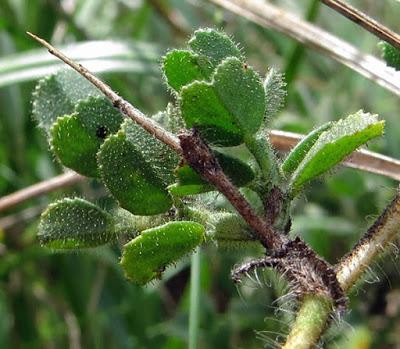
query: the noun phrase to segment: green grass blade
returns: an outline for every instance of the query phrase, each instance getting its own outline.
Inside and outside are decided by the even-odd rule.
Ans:
[[[136,43],[124,41],[91,41],[76,43],[66,46],[60,48],[66,55],[83,64],[90,70],[95,73],[125,72],[142,74],[157,73],[160,52],[156,46],[148,43]],[[0,87],[22,82],[34,80],[41,78],[65,66],[64,64],[49,54],[46,50],[40,49],[5,56],[0,59]]]

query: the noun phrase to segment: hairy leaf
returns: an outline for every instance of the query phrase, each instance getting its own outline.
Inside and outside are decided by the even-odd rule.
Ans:
[[[305,183],[327,171],[340,162],[352,152],[372,138],[382,135],[384,128],[384,121],[378,121],[377,116],[360,111],[356,113],[338,121],[330,128],[326,131],[322,133],[301,162],[292,176],[290,186],[292,191],[296,193]]]
[[[282,164],[281,168],[284,174],[290,174],[294,172],[300,163],[314,144],[318,139],[321,134],[333,126],[333,122],[329,122],[314,130],[304,137],[290,152],[287,156]]]
[[[195,31],[193,36],[188,42],[191,49],[200,56],[204,56],[208,58],[208,60],[201,60],[199,63],[204,72],[208,72],[209,74],[226,58],[231,57],[235,57],[244,62],[244,57],[234,42],[224,33],[210,28],[200,29]]]
[[[99,96],[100,94],[97,89],[75,71],[69,69],[67,70],[61,70],[56,73],[42,79],[38,83],[33,94],[33,108],[32,110],[33,116],[38,123],[38,127],[44,129],[48,135],[51,127],[58,117],[70,114],[74,112],[75,105],[79,100],[84,99],[90,96]]]
[[[110,136],[101,147],[98,155],[98,159],[101,176],[104,183],[113,196],[117,199],[121,206],[134,214],[141,215],[152,215],[166,212],[173,204],[166,188],[174,180],[173,172],[178,160],[176,155],[166,146],[150,135],[131,120],[126,120],[123,124],[121,130],[115,135]]]
[[[90,97],[86,100],[82,100],[76,105],[74,114],[70,116],[59,117],[50,131],[52,149],[63,165],[72,169],[81,174],[91,177],[96,177],[99,175],[97,165],[96,155],[105,138],[111,134],[117,132],[123,120],[122,115],[103,97]]]
[[[243,242],[254,241],[255,237],[251,233],[251,231],[246,223],[243,218],[236,214],[228,212],[219,212],[214,214],[210,215],[210,225],[213,227],[212,230],[213,239],[219,244],[224,245],[227,247],[233,247],[240,245],[237,243]]]
[[[265,114],[267,121],[271,118],[275,116],[282,108],[284,104],[287,92],[286,89],[286,82],[285,82],[282,74],[274,68],[270,68],[266,75],[263,83],[265,91],[266,101],[266,109]]]
[[[99,246],[118,238],[114,231],[114,223],[112,215],[111,215],[94,204],[79,198],[69,199],[71,198],[65,198],[49,205],[47,209],[42,214],[38,229],[38,238],[41,244],[47,247],[57,249],[75,249]]]
[[[203,73],[198,62],[200,57],[190,51],[184,50],[172,50],[166,54],[163,60],[163,69],[167,83],[175,90],[179,92],[182,87],[196,80],[204,80],[208,78],[207,74]]]
[[[159,278],[166,267],[175,262],[190,252],[204,240],[205,229],[201,224],[188,221],[178,221],[167,223],[161,226],[143,231],[140,235],[124,246],[123,251],[122,258],[120,263],[128,279],[137,284],[145,284],[154,279]]]
[[[217,67],[212,83],[200,82],[195,82],[182,88],[181,95],[181,104],[182,116],[188,127],[197,127],[205,139],[211,143],[226,146],[237,145],[242,143],[244,135],[253,134],[258,130],[264,117],[265,109],[265,96],[264,89],[258,75],[252,68],[248,67],[236,58],[228,58]]]

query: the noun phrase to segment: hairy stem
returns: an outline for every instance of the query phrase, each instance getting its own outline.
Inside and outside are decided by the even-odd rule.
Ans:
[[[230,182],[229,178],[225,175],[208,145],[204,143],[198,134],[195,130],[180,133],[179,137],[182,150],[182,154],[187,163],[208,182],[216,187],[228,200],[254,231],[257,235],[261,243],[268,249],[273,249],[282,247],[283,243],[282,239],[265,220],[258,216],[249,203],[235,186]]]
[[[387,246],[397,237],[400,230],[400,194],[398,191],[395,197],[372,226],[368,230],[364,236],[356,245],[340,262],[336,268],[336,272],[337,278],[343,290],[348,292],[355,283],[371,264],[376,257],[385,252]],[[314,295],[309,295],[303,302],[297,315],[296,320],[288,337],[283,349],[311,349],[315,347],[319,341],[326,327],[332,312],[332,306],[327,304],[327,300]],[[310,318],[315,318],[317,321],[309,321]]]
[[[400,194],[398,190],[394,198],[375,222],[368,230],[364,236],[345,257],[344,256],[336,268],[337,277],[344,290],[349,290],[371,264],[374,259],[380,254],[386,252],[388,244],[396,239],[400,231]]]
[[[252,154],[257,162],[260,168],[262,175],[264,183],[270,187],[274,185],[279,185],[281,178],[277,165],[277,161],[273,150],[268,140],[268,135],[262,131],[254,136],[246,137],[245,142],[246,146]]]
[[[297,314],[296,320],[289,335],[285,344],[281,349],[307,349],[314,348],[319,341],[321,333],[320,329],[325,327],[329,319],[330,314],[333,308],[332,301],[326,297],[315,295],[307,295],[304,300],[301,307]]]

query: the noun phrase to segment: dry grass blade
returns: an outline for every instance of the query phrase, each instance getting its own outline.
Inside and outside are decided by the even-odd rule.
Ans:
[[[400,72],[396,72],[393,68],[387,67],[385,62],[375,57],[361,52],[355,47],[318,27],[298,18],[296,16],[268,3],[255,0],[209,0],[220,6],[264,27],[271,28],[291,37],[300,42],[334,59],[373,81],[397,95],[400,96]]]
[[[14,206],[38,196],[51,192],[64,187],[70,186],[86,178],[74,172],[67,172],[67,173],[54,177],[48,180],[43,181],[30,186],[6,196],[0,198],[0,212],[8,209]]]

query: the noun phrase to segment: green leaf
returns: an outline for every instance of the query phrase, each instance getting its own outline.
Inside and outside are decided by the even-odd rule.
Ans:
[[[97,206],[85,200],[78,198],[71,199],[67,198],[51,203],[46,210],[42,213],[38,229],[38,238],[41,244],[47,247],[57,249],[77,249],[81,248],[94,247],[105,244],[117,238],[117,236],[114,231],[114,223],[112,215],[111,215]]]
[[[39,81],[33,93],[33,116],[38,123],[38,126],[45,130],[48,135],[51,127],[58,117],[74,113],[75,104],[80,100],[92,96],[99,96],[100,94],[95,87],[73,70],[61,70],[56,73],[45,78]]]
[[[232,116],[221,102],[214,88],[208,83],[197,81],[182,88],[181,95],[181,107],[182,115],[187,127],[196,127],[204,138],[210,143],[222,146],[228,146],[241,144],[243,137],[242,133]]]
[[[96,157],[92,155],[98,151],[99,145],[96,139],[90,136],[81,123],[77,114],[73,114],[59,117],[53,126],[50,131],[51,139],[51,144],[52,150],[56,155],[63,165],[76,171],[83,175],[90,177],[97,177],[98,175]]]
[[[321,134],[329,129],[333,126],[333,122],[328,122],[314,130],[304,137],[290,152],[285,159],[281,167],[283,173],[287,175],[293,173],[311,148],[318,139]]]
[[[196,81],[183,87],[181,91],[181,105],[182,115],[187,127],[197,127],[205,139],[211,143],[224,146],[229,146],[241,144],[245,135],[252,134],[258,130],[263,120],[266,106],[264,89],[258,75],[252,68],[248,67],[236,58],[228,58],[217,67],[212,83],[200,82]]]
[[[152,215],[166,212],[173,204],[166,187],[174,181],[173,171],[179,159],[168,147],[157,140],[128,118],[123,124],[120,131],[115,135],[110,136],[101,147],[98,156],[98,160],[101,176],[104,183],[113,196],[117,199],[121,206],[134,214],[141,215]]]
[[[125,245],[124,244],[122,258],[120,263],[128,279],[137,284],[145,284],[154,279],[159,278],[166,267],[175,262],[192,251],[203,242],[204,238],[205,229],[201,224],[188,221],[177,221],[167,223],[161,226],[143,231],[140,235]]]
[[[168,190],[173,196],[178,197],[182,197],[190,195],[194,195],[211,191],[215,188],[214,187],[208,184],[185,184],[175,183],[169,186],[168,185]]]
[[[375,137],[382,135],[384,130],[384,121],[378,121],[377,116],[360,111],[356,113],[338,121],[330,128],[321,134],[320,136],[303,159],[292,176],[290,186],[291,190],[295,193],[307,182],[332,168],[360,146]]]
[[[91,177],[99,177],[97,165],[97,152],[107,136],[118,131],[119,127],[123,120],[122,115],[103,97],[90,97],[86,100],[80,101],[76,106],[75,113],[69,116],[59,117],[53,126],[50,131],[52,149],[63,165],[72,169],[81,174]]]
[[[380,46],[382,51],[382,55],[384,59],[388,65],[393,67],[397,70],[400,70],[400,49],[397,48],[393,46],[386,42],[383,41],[379,43],[379,47]]]
[[[235,57],[244,62],[244,57],[237,46],[225,33],[209,28],[205,29],[200,29],[195,31],[188,43],[191,49],[200,56],[204,56],[208,58],[208,60],[199,61],[199,64],[204,72],[208,72],[209,75],[225,58],[231,57]]]
[[[179,165],[175,170],[175,174],[177,178],[178,182],[168,187],[168,189],[174,196],[181,196],[192,195],[214,190],[214,187],[210,185],[205,181],[187,164]],[[214,150],[214,154],[225,173],[230,179],[235,186],[241,187],[250,183],[255,177],[255,175],[251,168],[247,164],[236,158],[218,151]]]
[[[286,82],[285,82],[282,74],[274,68],[270,68],[267,73],[263,83],[265,92],[266,100],[266,109],[265,114],[267,121],[274,116],[281,110],[284,105],[287,92],[286,89]]]
[[[240,243],[244,242],[255,241],[255,237],[252,235],[251,231],[246,223],[243,218],[236,214],[228,212],[219,212],[214,214],[210,215],[210,224],[212,227],[211,235],[212,233],[213,238],[219,245],[223,245],[227,247],[239,247]]]
[[[167,83],[175,90],[179,92],[182,87],[196,80],[204,80],[210,77],[203,73],[198,63],[200,57],[190,51],[184,50],[172,50],[166,54],[163,60],[163,69]]]

